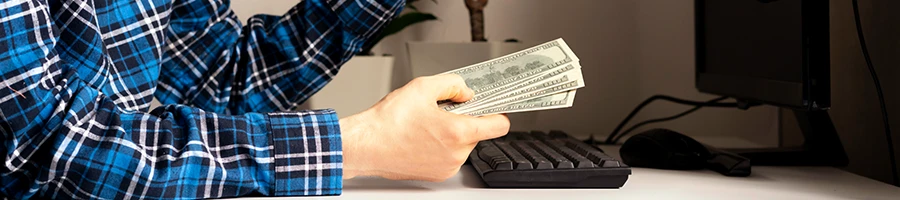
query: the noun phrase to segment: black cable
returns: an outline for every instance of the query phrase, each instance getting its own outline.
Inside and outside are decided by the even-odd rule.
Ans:
[[[738,103],[714,103],[700,102],[680,99],[673,97],[665,95],[655,95],[645,100],[634,109],[632,111],[622,122],[620,122],[610,135],[607,138],[604,143],[609,144],[613,144],[612,142],[615,137],[624,126],[644,107],[650,103],[656,100],[664,100],[672,102],[681,104],[698,106],[709,107],[738,107]]]
[[[627,135],[636,129],[643,126],[648,124],[667,121],[676,119],[687,115],[698,110],[704,106],[696,106],[692,108],[675,115],[667,117],[652,119],[644,121],[634,125],[622,132],[618,134],[618,136],[613,139],[612,143],[618,143],[620,139]],[[715,98],[708,101],[705,103],[716,103],[723,100],[730,98],[722,95],[722,97]]]
[[[887,141],[890,159],[893,185],[900,186],[900,181],[898,181],[898,174],[896,170],[897,166],[892,138],[887,110],[881,85],[870,57],[864,37],[864,34],[862,28],[857,0],[852,0],[853,11],[856,25],[857,33],[862,52],[869,71],[874,82],[881,110],[885,133]]]

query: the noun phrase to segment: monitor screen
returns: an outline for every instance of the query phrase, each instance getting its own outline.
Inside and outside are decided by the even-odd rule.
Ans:
[[[814,0],[696,0],[696,37],[697,87],[701,92],[730,96],[742,100],[800,109],[823,109],[830,106],[829,10],[828,1]]]
[[[766,3],[755,0],[713,0],[705,2],[705,15],[709,17],[704,18],[706,39],[705,46],[707,53],[705,59],[707,73],[711,73],[738,76],[743,76],[780,81],[797,82],[802,82],[803,48],[801,0],[783,0]]]

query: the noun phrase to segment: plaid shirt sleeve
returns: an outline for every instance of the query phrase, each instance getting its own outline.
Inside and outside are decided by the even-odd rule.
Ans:
[[[293,109],[323,87],[338,71],[340,66],[352,56],[360,51],[366,40],[374,35],[400,11],[404,4],[402,0],[305,0],[281,16],[257,15],[250,18],[247,25],[243,27],[229,7],[228,1],[208,0],[176,0],[173,6],[167,38],[168,44],[162,64],[159,86],[155,94],[163,104],[174,103],[188,104],[210,111],[238,114],[249,112],[266,112]]]
[[[332,110],[262,113],[258,111],[281,110],[277,105],[301,101],[327,81],[358,47],[349,43],[367,38],[364,28],[379,29],[377,24],[365,23],[367,17],[349,15],[374,12],[369,6],[380,6],[389,11],[397,11],[403,0],[361,0],[331,1],[307,0],[292,11],[298,13],[321,13],[321,15],[287,15],[282,18],[260,17],[254,19],[272,22],[272,26],[263,25],[256,31],[253,24],[239,33],[228,31],[214,31],[220,24],[205,26],[181,26],[173,24],[195,22],[195,18],[173,16],[197,16],[205,14],[177,10],[194,3],[178,2],[171,4],[164,0],[112,0],[87,3],[83,1],[48,2],[44,0],[10,0],[0,2],[0,161],[0,198],[23,199],[129,199],[133,198],[166,199],[216,198],[253,195],[278,196],[340,194],[342,186],[342,152],[338,119]],[[190,103],[209,110],[181,105],[170,105],[147,111],[158,77],[176,75],[186,80],[160,81],[158,86],[168,83],[183,95],[192,88],[209,95],[207,101],[219,100],[227,103],[201,103],[203,95],[172,97],[162,101]],[[189,33],[188,28],[194,29],[195,34],[242,35],[230,45],[225,37],[207,40],[198,35],[174,37],[175,33]],[[312,17],[314,23],[331,23],[335,26],[312,26],[304,22],[278,28],[277,24],[289,23],[298,17]],[[178,37],[183,41],[194,39],[211,49],[178,49]],[[175,59],[182,60],[196,57],[202,61],[173,64]],[[272,100],[281,95],[295,95],[287,100]],[[250,54],[257,48],[263,49],[264,56]],[[214,11],[220,5],[199,3]],[[327,30],[338,31],[337,36],[324,36]],[[165,74],[180,69],[189,74]],[[197,74],[214,79],[189,78]]]

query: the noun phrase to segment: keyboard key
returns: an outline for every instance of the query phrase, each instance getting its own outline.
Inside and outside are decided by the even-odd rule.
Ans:
[[[549,135],[539,131],[532,131],[531,134],[532,137],[538,140],[546,143],[552,141],[557,141],[557,139],[555,138],[550,137]]]
[[[496,146],[492,143],[490,142],[486,142],[482,141],[484,142],[478,142],[475,148],[475,150],[479,150],[483,148],[490,147],[494,147]]]
[[[531,134],[532,133],[524,132],[517,132],[516,136],[518,140],[526,140],[528,141],[535,140],[534,136],[533,138]]]
[[[549,135],[553,138],[569,138],[568,134],[565,133],[565,132],[557,130],[551,130],[549,133]]]
[[[510,146],[507,142],[500,140],[492,140],[493,143],[507,155],[508,155],[512,162],[514,169],[533,169],[532,163],[529,161],[516,150]],[[487,142],[489,141],[484,141]]]
[[[547,158],[554,164],[555,168],[574,168],[574,164],[555,150],[551,148],[542,142],[538,140],[539,141],[531,141],[529,144],[536,150]]]
[[[563,140],[566,144],[566,146],[571,148],[577,152],[581,154],[588,154],[591,152],[596,152],[601,154],[603,153],[599,150],[591,146],[580,141],[574,140]]]
[[[484,145],[478,145],[483,147],[479,149],[478,155],[483,161],[487,162],[493,169],[498,170],[509,170],[513,169],[512,162],[499,148],[490,144]]]
[[[484,150],[486,156],[491,156],[491,168],[493,168],[497,170],[511,170],[512,168],[512,161],[501,152],[499,151],[501,150],[496,148],[498,147],[493,147],[485,149]],[[481,156],[480,154],[479,157]]]
[[[542,138],[547,138],[548,136],[547,134],[541,131],[531,131],[530,134],[532,137],[539,138],[539,137]]]
[[[612,160],[612,158],[606,155],[602,152],[593,147],[590,146],[579,141],[567,141],[566,146],[573,149],[578,153],[583,155],[594,163],[599,166],[603,166],[603,160]]]
[[[543,156],[537,152],[532,148],[528,147],[525,141],[513,141],[513,147],[521,152],[527,159],[531,161],[535,169],[552,169],[553,167],[552,163]]]
[[[517,132],[510,132],[503,138],[507,141],[522,140],[526,139],[524,138],[524,136],[528,134],[527,132],[521,132],[515,131]]]
[[[602,164],[602,167],[607,168],[616,168],[621,167],[619,161],[613,160],[604,160]]]
[[[546,144],[550,147],[569,160],[569,162],[573,164],[575,168],[592,168],[597,166],[593,162],[577,152],[566,146],[564,141],[567,141],[571,138],[563,132],[556,130],[552,130],[549,135],[539,131],[532,131],[531,134],[533,137]],[[552,137],[555,133],[556,137]]]
[[[552,148],[554,148],[567,158],[574,164],[575,168],[592,168],[596,166],[593,162],[588,159],[580,154],[579,154],[570,148],[565,146],[564,142],[553,140],[555,141],[547,141],[548,145],[549,143]]]

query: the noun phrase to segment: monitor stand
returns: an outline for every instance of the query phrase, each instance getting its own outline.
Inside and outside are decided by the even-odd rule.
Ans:
[[[800,110],[793,110],[794,113],[804,137],[804,144],[799,147],[764,148],[760,149],[724,149],[727,151],[749,158],[752,165],[777,166],[846,166],[848,163],[848,158],[838,135],[827,111],[821,110],[810,111]]]

